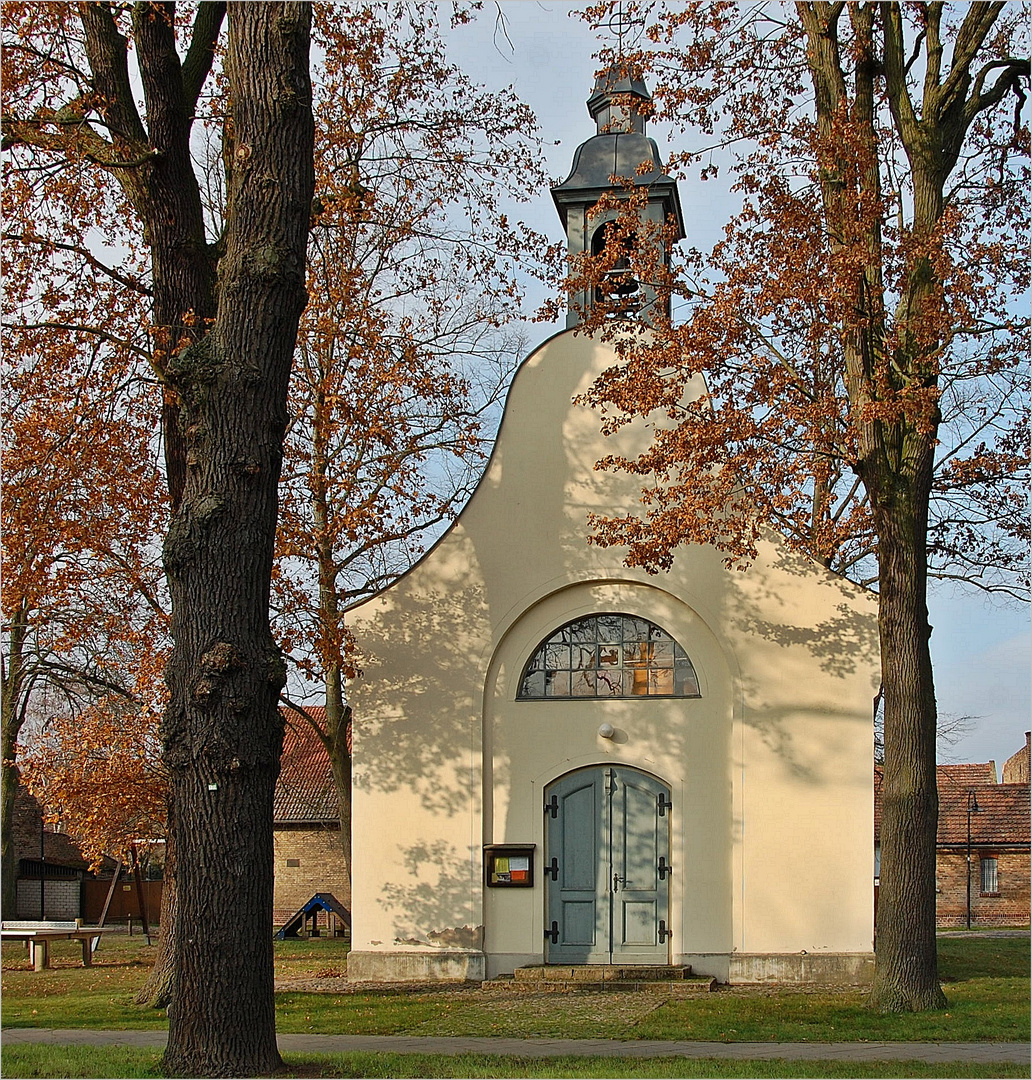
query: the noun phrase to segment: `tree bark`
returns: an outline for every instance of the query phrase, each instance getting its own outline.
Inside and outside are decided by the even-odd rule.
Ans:
[[[183,498],[166,538],[164,559],[173,601],[173,653],[167,676],[171,696],[161,734],[172,787],[170,830],[175,842],[179,910],[173,929],[175,975],[165,1067],[171,1075],[240,1076],[268,1074],[282,1067],[275,1040],[271,920],[273,875],[272,803],[282,741],[278,699],[286,668],[269,630],[268,607],[288,383],[298,321],[305,304],[305,253],[313,184],[313,127],[308,62],[311,9],[309,3],[230,3],[227,67],[232,105],[225,159],[231,163],[225,251],[219,266],[218,313],[210,333],[172,358],[168,370],[191,439]]]
[[[871,1005],[887,1011],[913,1011],[944,1008],[947,1002],[939,984],[937,967],[935,870],[938,802],[936,779],[936,709],[929,644],[931,630],[926,606],[927,564],[925,544],[934,447],[923,436],[915,436],[909,483],[901,482],[899,476],[870,478],[879,539],[879,623],[884,701],[884,756],[881,837],[881,869],[876,937],[876,969]]]

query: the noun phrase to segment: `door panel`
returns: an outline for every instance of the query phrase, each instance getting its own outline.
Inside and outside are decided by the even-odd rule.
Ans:
[[[616,769],[611,783],[612,859],[614,864],[612,962],[632,964],[663,964],[667,962],[668,946],[660,940],[660,920],[668,924],[669,875],[661,882],[658,870],[661,856],[665,865],[669,863],[669,818],[665,811],[670,791],[651,776],[628,769]],[[664,813],[659,814],[662,799]]]
[[[669,790],[656,779],[632,769],[600,766],[577,771],[559,779],[546,789],[546,868],[555,857],[557,868],[555,881],[546,879],[546,915],[547,961],[554,963],[601,963],[666,964],[669,948],[660,938],[661,920],[668,923],[669,877],[660,878],[658,867],[669,863]]]
[[[557,796],[555,816],[548,810],[546,865],[556,856],[559,868],[557,881],[547,883],[548,894],[546,928],[554,930],[547,950],[550,962],[578,964],[608,962],[608,907],[605,901],[605,867],[600,855],[605,845],[603,776],[600,770],[585,770],[565,777],[548,788],[546,799]]]
[[[599,796],[597,784],[589,783],[561,796],[559,821],[562,835],[563,889],[595,893],[598,873],[597,848],[600,839],[597,827]]]

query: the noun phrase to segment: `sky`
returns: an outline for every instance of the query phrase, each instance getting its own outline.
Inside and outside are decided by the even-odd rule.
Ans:
[[[980,591],[950,586],[933,585],[928,604],[933,631],[931,642],[939,715],[948,718],[972,718],[962,723],[966,733],[952,745],[940,741],[939,756],[943,762],[995,760],[999,773],[1004,761],[1024,744],[1024,732],[1032,727],[1032,639],[1028,607],[991,601]],[[473,78],[493,89],[512,83],[521,97],[537,114],[550,176],[559,181],[568,175],[576,147],[595,132],[585,104],[593,86],[595,66],[591,56],[598,43],[593,32],[569,12],[577,5],[539,0],[503,0],[497,5],[488,3],[477,22],[456,32],[452,39],[453,56]],[[704,250],[717,239],[734,206],[723,179],[705,181],[690,179],[679,184],[689,244]],[[564,238],[550,194],[542,190],[529,206],[520,208],[519,216],[556,242]],[[648,134],[657,140],[662,154],[674,145],[663,128],[649,127]],[[531,323],[531,346],[550,335],[556,328]],[[504,15],[505,33],[498,28],[496,13]]]

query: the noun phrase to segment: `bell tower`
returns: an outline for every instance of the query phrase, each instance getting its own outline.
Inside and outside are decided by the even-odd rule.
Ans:
[[[568,238],[568,256],[571,267],[580,254],[599,254],[605,247],[607,231],[618,216],[614,209],[593,216],[588,213],[605,192],[622,192],[621,180],[631,180],[636,188],[647,188],[647,203],[641,216],[657,226],[673,220],[678,240],[686,237],[676,182],[664,173],[657,143],[645,135],[646,116],[651,110],[652,98],[643,81],[614,66],[598,78],[586,107],[596,123],[596,134],[580,145],[575,154],[570,177],[550,190]],[[621,316],[648,319],[659,299],[648,283],[635,280],[621,259],[598,288],[572,292],[568,301],[567,329],[583,322],[583,313],[600,300],[615,301]],[[669,253],[657,249],[656,258],[666,262]]]

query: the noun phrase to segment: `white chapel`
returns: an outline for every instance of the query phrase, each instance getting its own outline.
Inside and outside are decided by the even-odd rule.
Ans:
[[[354,723],[352,950],[347,971],[352,981],[481,980],[533,965],[689,966],[722,982],[862,982],[873,971],[873,699],[878,683],[876,603],[872,595],[768,538],[748,571],[726,570],[718,552],[706,546],[682,547],[669,571],[655,576],[623,565],[619,550],[588,545],[588,515],[634,512],[641,496],[635,477],[593,469],[607,453],[633,456],[647,445],[651,428],[642,420],[605,439],[596,413],[574,402],[616,359],[612,347],[575,331],[588,296],[572,297],[568,325],[527,356],[513,382],[490,465],[466,508],[437,544],[391,588],[352,613],[361,674],[349,687]],[[655,169],[635,176],[648,190],[648,216],[683,226],[676,184],[663,173],[657,146],[645,134],[643,113],[617,107],[629,94],[648,99],[643,83],[614,75],[600,81],[588,103],[599,130],[578,149],[570,177],[552,190],[573,254],[597,249],[606,218],[587,215],[611,180],[652,159]],[[634,317],[645,317],[653,297],[640,288]]]

